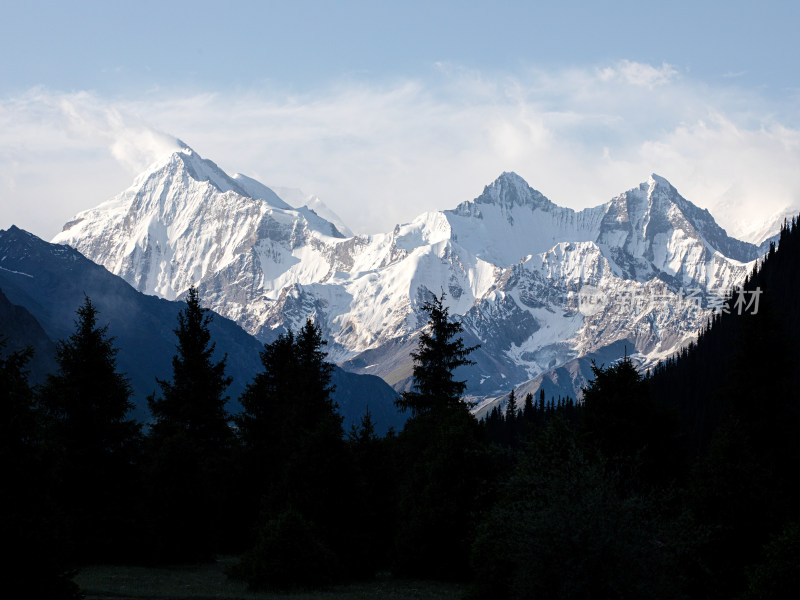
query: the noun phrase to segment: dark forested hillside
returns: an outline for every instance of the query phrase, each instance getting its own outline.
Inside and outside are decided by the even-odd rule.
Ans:
[[[800,383],[800,229],[794,221],[785,225],[778,241],[740,289],[732,290],[727,300],[693,344],[643,377],[628,359],[593,367],[594,377],[584,390],[583,401],[572,413],[540,412],[544,418],[529,420],[509,402],[505,415],[493,411],[485,421],[488,435],[508,453],[509,475],[501,481],[496,503],[478,531],[473,549],[474,589],[476,598],[583,597],[647,598],[792,598],[800,583],[800,497],[796,483],[800,453],[798,387]]]
[[[0,288],[13,304],[25,307],[35,318],[52,341],[67,337],[73,330],[76,309],[89,297],[98,311],[98,317],[102,325],[108,325],[119,349],[118,368],[130,378],[134,393],[135,416],[144,420],[147,416],[145,397],[156,390],[155,377],[165,378],[169,373],[175,343],[174,330],[177,316],[184,304],[141,294],[121,279],[87,259],[70,247],[51,244],[15,227],[0,233],[0,247],[2,259],[0,274]],[[258,355],[261,345],[232,322],[219,316],[211,325],[220,356],[227,352],[230,356],[230,373],[237,382],[230,395],[235,398],[258,367]]]
[[[774,410],[777,398],[795,399],[800,381],[800,283],[800,232],[794,221],[783,226],[777,250],[773,244],[761,265],[747,278],[742,290],[732,290],[726,308],[716,314],[699,336],[698,341],[655,369],[650,378],[650,388],[654,398],[665,404],[676,406],[692,434],[692,442],[704,446],[725,415],[736,409],[758,412]]]
[[[9,351],[31,345],[37,350],[30,363],[33,384],[42,381],[47,371],[54,367],[55,341],[72,333],[76,310],[88,295],[98,310],[100,323],[109,327],[119,349],[118,368],[130,378],[133,390],[134,416],[143,420],[148,417],[145,398],[157,389],[155,379],[169,376],[175,345],[174,329],[178,313],[186,305],[140,293],[120,278],[87,259],[71,247],[48,243],[13,226],[6,231],[0,231],[0,287],[9,304],[0,297],[0,334],[7,338]],[[396,394],[379,378],[337,373],[335,395],[344,414],[346,427],[357,423],[368,404],[382,431],[404,422],[392,405]],[[239,395],[259,368],[259,353],[264,346],[230,320],[217,315],[209,325],[216,344],[217,360],[228,354],[228,374],[234,379],[227,393],[232,401],[231,410],[237,410]]]
[[[663,405],[676,407],[685,436],[684,450],[693,469],[688,480],[687,507],[709,534],[699,557],[712,576],[705,580],[705,592],[721,597],[734,597],[748,582],[750,597],[786,597],[787,590],[796,590],[800,577],[800,540],[797,524],[800,520],[800,496],[796,482],[800,453],[800,437],[796,434],[800,421],[800,366],[800,230],[795,219],[783,227],[777,249],[773,245],[761,265],[755,269],[741,289],[732,291],[727,305],[700,335],[697,343],[657,368],[648,380],[651,396]]]

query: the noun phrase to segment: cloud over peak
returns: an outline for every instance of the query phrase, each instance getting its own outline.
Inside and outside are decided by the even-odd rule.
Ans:
[[[658,66],[624,60],[607,66],[550,70],[531,68],[494,76],[453,64],[438,64],[428,77],[389,82],[343,81],[312,93],[296,94],[273,88],[195,93],[165,92],[124,99],[106,98],[91,92],[65,93],[37,88],[17,97],[0,100],[0,195],[4,200],[3,228],[14,222],[48,238],[76,212],[97,204],[128,186],[135,175],[156,160],[180,147],[176,135],[229,172],[242,172],[265,183],[299,188],[319,196],[354,230],[369,233],[388,230],[426,210],[449,208],[475,196],[502,171],[515,171],[557,203],[578,208],[602,202],[658,171],[668,177],[689,200],[709,209],[736,196],[737,216],[776,211],[800,200],[800,133],[772,102],[725,79],[725,87],[711,87],[664,63]],[[41,207],[36,222],[29,220],[30,206]],[[10,210],[4,199],[16,199]]]

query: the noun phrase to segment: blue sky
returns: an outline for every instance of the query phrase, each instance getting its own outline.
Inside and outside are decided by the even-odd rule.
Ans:
[[[229,172],[243,172],[270,185],[296,187],[317,194],[357,232],[385,231],[425,210],[448,208],[475,196],[503,170],[514,170],[555,202],[576,208],[604,202],[656,172],[668,178],[689,200],[708,208],[729,228],[741,227],[790,205],[800,205],[800,57],[795,39],[800,20],[800,2],[751,2],[575,2],[227,2],[1,2],[0,33],[0,228],[14,223],[48,239],[77,211],[96,205],[130,185],[134,175],[171,148],[176,136]]]

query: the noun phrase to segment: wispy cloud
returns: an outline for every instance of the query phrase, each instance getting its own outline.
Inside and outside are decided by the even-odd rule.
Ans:
[[[658,68],[651,65],[627,60],[623,60],[617,65],[603,68],[598,71],[600,79],[605,82],[624,82],[631,85],[645,87],[651,90],[657,86],[666,85],[678,75],[678,71],[671,65],[664,63]]]
[[[95,205],[126,187],[140,170],[175,147],[177,136],[229,172],[243,172],[268,184],[298,187],[318,195],[357,232],[382,232],[427,210],[449,208],[476,195],[501,172],[513,169],[557,203],[578,208],[603,202],[657,172],[671,180],[688,199],[711,210],[723,203],[736,209],[715,214],[727,226],[800,202],[800,131],[766,99],[731,85],[716,87],[692,80],[679,66],[622,62],[601,67],[555,71],[535,70],[492,76],[455,65],[439,64],[432,77],[377,85],[353,81],[295,96],[282,90],[239,90],[197,94],[146,94],[134,99],[109,99],[87,92],[68,94],[39,89],[0,102],[0,192],[3,228],[14,222],[48,238],[77,211]]]
[[[115,106],[85,92],[71,95],[46,96],[45,101],[53,104],[64,118],[67,130],[73,134],[88,139],[102,140],[108,145],[111,155],[127,169],[133,172],[142,171],[153,162],[176,151],[180,146],[175,137],[158,131],[126,107],[122,111]]]

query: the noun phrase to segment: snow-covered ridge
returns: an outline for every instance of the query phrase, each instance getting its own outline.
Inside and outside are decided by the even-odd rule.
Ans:
[[[471,392],[487,396],[578,357],[627,339],[646,361],[680,347],[704,324],[712,299],[742,280],[761,251],[757,246],[733,239],[718,226],[711,215],[682,197],[667,180],[657,175],[601,205],[579,211],[557,206],[514,173],[504,173],[477,197],[450,210],[428,212],[385,233],[356,237],[317,199],[294,190],[272,189],[244,175],[227,176],[218,166],[185,147],[141,174],[131,187],[109,201],[77,215],[53,241],[69,244],[144,292],[170,298],[180,297],[191,285],[197,285],[206,304],[265,341],[313,316],[323,328],[332,358],[400,385],[409,373],[408,345],[425,322],[419,308],[430,293],[446,292],[450,312],[463,320],[466,334],[483,345],[474,371],[467,374]],[[597,286],[612,300],[606,310],[590,315],[580,313],[577,297],[583,285]],[[663,299],[659,305],[628,311],[617,299],[650,294]],[[679,301],[689,289],[699,297],[699,306],[683,306]]]
[[[231,178],[214,163],[201,157],[188,147],[155,164],[137,178],[132,186],[113,199],[78,215],[53,239],[53,243],[67,243],[125,279],[140,291],[173,299],[188,289],[228,269],[249,252],[257,261],[289,266],[292,248],[303,246],[314,237],[320,244],[343,237],[334,225],[305,208],[293,209],[265,186],[247,177]],[[280,275],[284,269],[268,268],[269,274]]]

